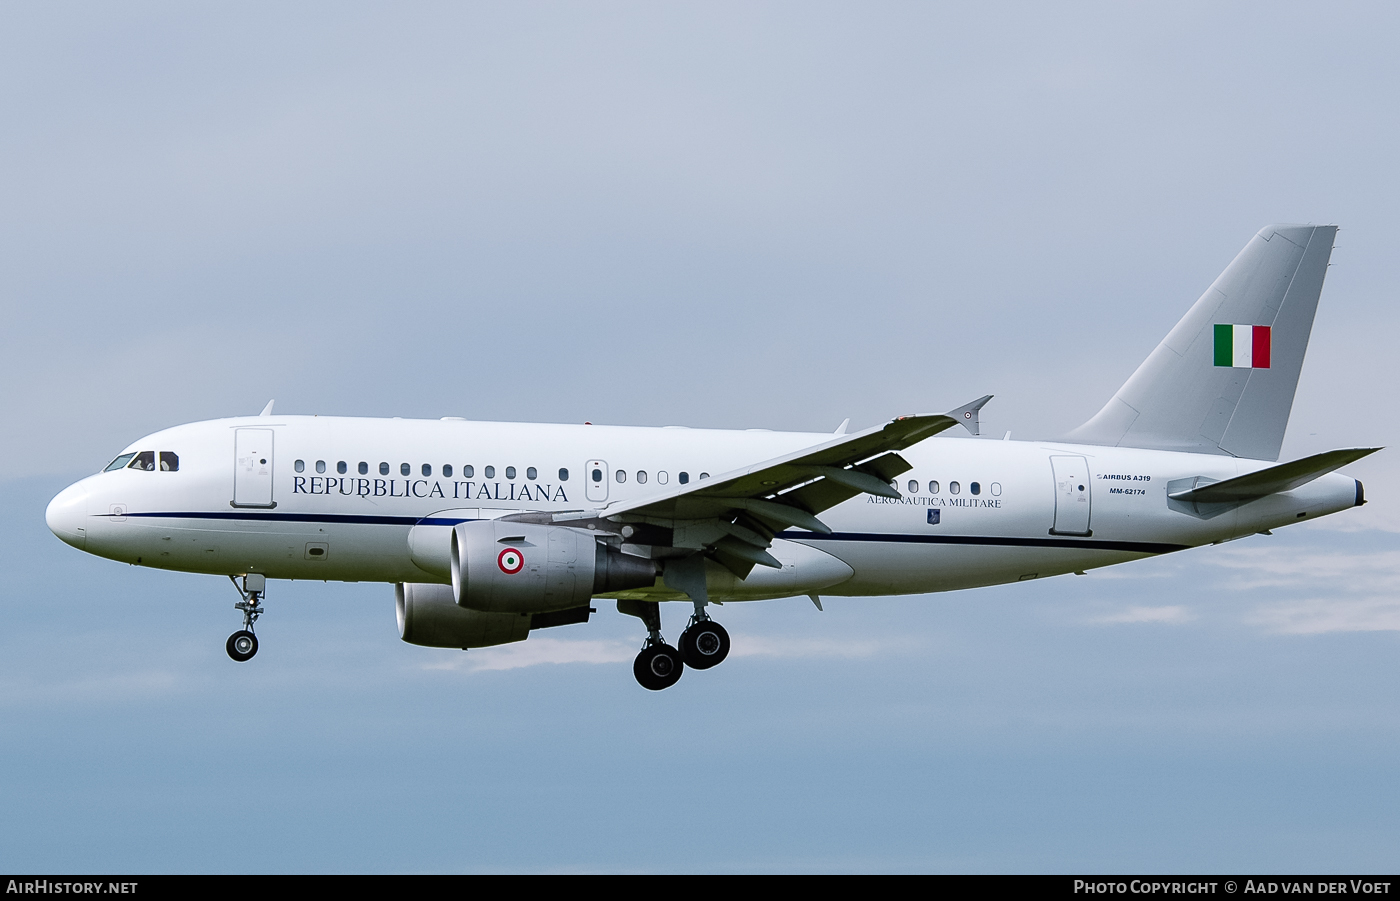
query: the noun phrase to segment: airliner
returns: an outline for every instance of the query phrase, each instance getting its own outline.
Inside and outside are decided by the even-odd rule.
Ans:
[[[1335,236],[1334,226],[1274,225],[1261,229],[1096,416],[1058,440],[1014,441],[978,437],[984,396],[941,415],[909,415],[857,432],[812,433],[520,423],[277,415],[270,401],[260,414],[176,426],[133,441],[101,471],[62,490],[46,508],[47,525],[58,538],[80,550],[127,564],[230,577],[244,623],[225,643],[233,661],[253,658],[269,580],[373,581],[393,584],[400,637],[415,645],[466,650],[526,640],[534,630],[586,623],[602,598],[639,620],[647,633],[632,669],[642,687],[658,691],[726,659],[732,640],[710,611],[727,603],[791,597],[869,596],[928,593],[1042,579],[1228,541],[1363,505],[1362,484],[1336,471],[1380,448],[1347,448],[1277,463]],[[687,604],[688,620],[674,647],[662,635],[661,602]]]

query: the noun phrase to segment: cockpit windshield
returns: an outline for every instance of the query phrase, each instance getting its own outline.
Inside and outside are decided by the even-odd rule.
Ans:
[[[135,453],[129,453],[118,456],[104,468],[103,472],[108,472],[124,468],[136,455]]]
[[[158,471],[173,472],[179,470],[179,456],[172,451],[143,451],[120,455],[109,464],[103,471],[108,472],[125,468],[143,471]]]
[[[144,451],[138,453],[129,465],[128,468],[147,471],[152,471],[156,470],[155,452],[151,451]]]

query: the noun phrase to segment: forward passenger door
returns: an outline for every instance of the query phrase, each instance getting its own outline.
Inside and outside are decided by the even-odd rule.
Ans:
[[[234,492],[232,504],[236,507],[276,507],[273,497],[273,429],[241,428],[235,430],[235,473]]]

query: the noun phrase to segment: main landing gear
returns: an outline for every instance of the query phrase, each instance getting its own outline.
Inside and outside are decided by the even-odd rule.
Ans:
[[[698,604],[697,609],[679,640],[680,650],[687,665],[695,669],[707,669],[717,665],[725,659],[730,649],[730,638],[725,628],[710,618]]]
[[[253,630],[254,624],[260,615],[265,611],[260,602],[265,595],[265,576],[258,574],[248,574],[243,577],[243,584],[239,585],[238,577],[230,576],[242,599],[234,608],[244,612],[244,626],[242,630],[232,633],[226,643],[226,651],[234,661],[243,662],[252,658],[258,651],[258,642]]]
[[[678,649],[665,643],[660,631],[659,605],[655,602],[619,600],[618,611],[641,618],[649,631],[646,643],[634,661],[634,675],[643,688],[655,691],[670,687],[678,681],[687,666],[696,669],[708,669],[723,661],[730,650],[730,639],[726,630],[707,616],[701,603],[696,603],[696,612],[680,639]]]

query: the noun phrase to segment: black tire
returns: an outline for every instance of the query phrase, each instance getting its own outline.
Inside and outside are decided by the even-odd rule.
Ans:
[[[730,638],[723,626],[711,620],[704,620],[693,624],[683,632],[678,643],[686,665],[695,669],[707,669],[717,665],[726,658],[731,646]]]
[[[634,674],[640,685],[649,690],[658,691],[669,687],[677,682],[683,673],[684,667],[682,656],[675,648],[664,644],[656,644],[642,650],[634,661]]]
[[[226,650],[230,658],[238,662],[243,662],[249,660],[257,653],[258,645],[256,636],[251,631],[241,630],[231,634],[226,644]]]

